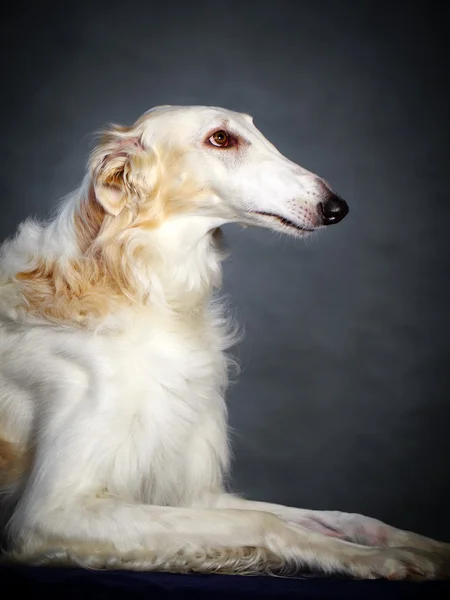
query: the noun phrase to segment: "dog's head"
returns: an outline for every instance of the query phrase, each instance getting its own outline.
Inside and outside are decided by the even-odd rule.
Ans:
[[[210,297],[212,287],[220,283],[219,263],[222,256],[215,236],[208,235],[227,222],[266,227],[296,236],[303,236],[324,226],[339,222],[349,212],[346,203],[332,191],[324,181],[281,155],[254,126],[249,116],[217,108],[164,106],[151,110],[130,127],[111,127],[106,131],[91,157],[84,184],[62,207],[56,218],[45,231],[30,227],[23,229],[21,240],[33,247],[32,258],[14,277],[21,287],[24,311],[58,322],[68,322],[96,327],[101,323],[118,323],[109,318],[124,307],[158,305],[161,310],[191,311]],[[46,243],[40,243],[41,255],[33,246],[37,231]]]
[[[322,227],[340,222],[348,212],[348,206],[328,185],[325,181],[284,157],[262,134],[254,125],[251,116],[213,107],[186,107],[164,106],[153,109],[144,115],[130,128],[112,127],[92,155],[90,169],[93,195],[106,214],[125,222],[144,228],[156,228],[183,217],[195,216],[203,218],[208,228],[212,229],[225,223],[232,222],[265,227],[297,236],[303,236]]]

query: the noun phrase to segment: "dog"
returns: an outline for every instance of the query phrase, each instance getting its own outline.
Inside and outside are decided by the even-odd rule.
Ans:
[[[343,220],[349,206],[324,180],[287,159],[258,131],[249,115],[213,107],[160,106],[147,112],[131,127],[111,126],[104,131],[90,158],[81,188],[63,200],[48,222],[25,221],[0,250],[0,475],[4,560],[35,564],[65,564],[96,568],[212,573],[292,573],[304,570],[362,578],[446,578],[450,573],[450,545],[395,528],[362,515],[300,509],[247,500],[228,492],[224,482],[229,466],[229,444],[224,396],[234,335],[214,291],[220,287],[223,255],[219,228],[228,222],[261,227],[300,238]]]

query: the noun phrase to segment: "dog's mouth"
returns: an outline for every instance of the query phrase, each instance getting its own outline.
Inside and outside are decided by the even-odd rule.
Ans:
[[[270,218],[275,219],[284,226],[295,229],[298,231],[307,232],[314,232],[316,229],[313,227],[309,227],[301,226],[293,222],[286,218],[276,214],[262,211],[251,211],[251,214],[255,214],[261,216]]]

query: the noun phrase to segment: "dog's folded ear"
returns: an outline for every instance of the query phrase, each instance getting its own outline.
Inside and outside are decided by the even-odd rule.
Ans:
[[[124,134],[122,128],[112,128],[104,134],[100,144],[92,154],[90,164],[91,177],[96,198],[99,203],[108,214],[115,216],[119,215],[125,206],[130,202],[137,199],[144,193],[148,194],[151,190],[148,174],[144,173],[145,169],[151,171],[151,152],[146,151],[139,136],[133,136],[128,133]]]

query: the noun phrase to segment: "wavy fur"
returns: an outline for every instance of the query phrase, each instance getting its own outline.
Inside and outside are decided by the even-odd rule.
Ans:
[[[325,224],[323,206],[327,201],[340,202],[324,181],[283,157],[253,125],[250,117],[222,109],[199,107],[161,107],[146,114],[131,127],[112,127],[105,131],[92,155],[81,188],[64,200],[53,219],[44,223],[25,221],[13,238],[2,245],[0,260],[0,483],[6,559],[37,564],[74,564],[89,568],[158,569],[181,572],[286,573],[308,568],[363,577],[438,577],[448,575],[448,546],[358,515],[311,511],[248,501],[226,492],[229,461],[225,398],[230,360],[225,353],[237,338],[222,305],[214,295],[221,282],[220,226],[229,221],[264,227],[301,237]],[[220,149],[212,133],[226,130],[230,144]]]

